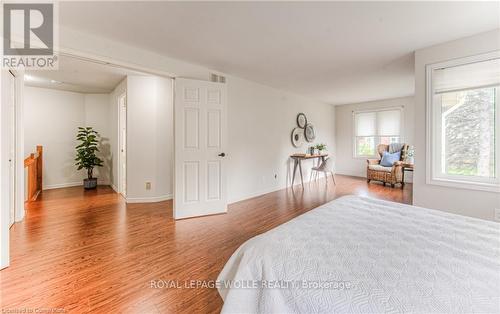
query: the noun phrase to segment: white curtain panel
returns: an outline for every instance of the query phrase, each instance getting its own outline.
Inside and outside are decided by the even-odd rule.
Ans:
[[[377,116],[376,112],[361,112],[355,114],[356,130],[356,136],[375,136],[376,134]]]
[[[490,60],[439,69],[433,71],[433,77],[434,91],[436,94],[464,89],[476,88],[496,85],[500,85],[500,59],[493,59]]]
[[[389,110],[385,111],[381,111],[377,112],[378,120],[378,130],[377,134],[380,136],[399,136],[400,130],[401,110]]]

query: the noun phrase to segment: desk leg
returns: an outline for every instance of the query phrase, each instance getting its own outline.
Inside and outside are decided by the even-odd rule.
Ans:
[[[304,188],[303,175],[302,171],[301,162],[302,161],[298,160],[298,163],[300,174],[302,187]]]
[[[294,180],[296,175],[297,163],[298,163],[297,159],[294,158],[293,161],[294,159],[294,165],[293,170],[292,181],[291,185],[293,189],[294,184]]]

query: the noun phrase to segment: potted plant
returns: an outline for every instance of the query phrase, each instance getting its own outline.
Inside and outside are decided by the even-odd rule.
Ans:
[[[322,154],[322,151],[325,150],[326,150],[326,144],[320,143],[321,144],[317,144],[315,147],[318,151],[319,154]]]
[[[98,146],[97,148],[98,143],[99,133],[90,127],[78,127],[77,140],[81,142],[80,144],[76,146],[76,159],[75,159],[78,170],[86,169],[88,178],[84,180],[84,189],[95,189],[97,186],[97,178],[93,178],[93,171],[94,167],[103,167],[103,161],[94,154],[99,151]]]

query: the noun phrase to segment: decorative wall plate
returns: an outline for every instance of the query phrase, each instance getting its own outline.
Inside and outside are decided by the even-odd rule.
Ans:
[[[308,123],[305,127],[304,132],[304,134],[306,141],[311,142],[316,138],[316,136],[314,128],[312,124]]]
[[[307,123],[307,119],[304,113],[299,113],[297,116],[297,124],[300,128],[304,129],[306,127]]]
[[[298,147],[297,148],[302,146],[304,142],[304,133],[302,129],[298,127],[297,127],[293,129],[291,135],[291,140],[294,147]]]

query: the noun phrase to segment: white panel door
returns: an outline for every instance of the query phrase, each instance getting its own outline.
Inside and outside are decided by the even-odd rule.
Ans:
[[[174,215],[176,219],[222,213],[227,212],[226,181],[226,165],[227,129],[227,99],[226,84],[186,79],[175,79],[175,101],[174,105],[175,125],[175,166]]]
[[[1,129],[0,134],[0,150],[1,154],[0,159],[1,160],[0,169],[1,174],[0,181],[0,208],[1,216],[0,221],[8,222],[9,228],[14,223],[15,219],[15,134],[15,98],[15,76],[8,69],[0,71],[1,78],[0,125]]]
[[[9,75],[10,93],[10,124],[11,128],[10,137],[10,143],[9,166],[9,184],[10,188],[9,199],[9,208],[10,216],[9,225],[12,226],[15,221],[15,188],[16,184],[15,179],[15,173],[16,167],[15,158],[16,136],[15,138],[16,122],[15,116],[16,108],[16,101],[15,76],[10,72],[8,72],[12,75]]]
[[[126,176],[126,167],[127,163],[126,158],[127,154],[126,153],[126,138],[127,132],[126,127],[127,121],[126,117],[127,113],[126,100],[126,94],[124,94],[118,98],[119,105],[119,143],[120,147],[119,166],[119,190],[122,195],[126,198],[126,186],[127,188],[126,181],[127,183]]]

